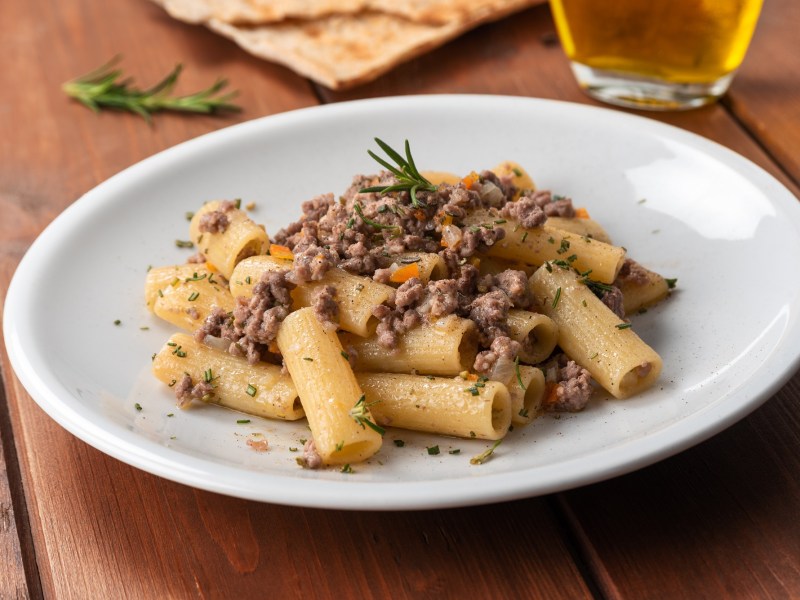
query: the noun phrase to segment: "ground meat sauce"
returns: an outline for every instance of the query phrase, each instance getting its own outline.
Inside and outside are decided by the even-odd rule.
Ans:
[[[620,283],[625,282],[631,283],[639,285],[643,285],[649,282],[648,271],[638,263],[632,259],[626,258],[624,261],[615,281],[615,284],[619,285]]]
[[[249,363],[253,364],[268,357],[270,343],[274,342],[281,321],[289,314],[291,302],[290,290],[295,286],[287,279],[287,271],[266,271],[254,288],[251,298],[237,297],[233,312],[228,313],[216,307],[195,334],[196,339],[203,341],[208,336],[218,337],[230,342],[228,350],[233,355],[246,357]]]
[[[174,386],[175,395],[178,401],[178,406],[182,408],[188,405],[194,400],[203,400],[208,399],[213,392],[213,388],[212,384],[204,381],[194,384],[191,376],[187,374]]]
[[[577,412],[583,410],[591,397],[593,390],[591,375],[588,371],[562,353],[558,355],[547,363],[545,370],[547,383],[555,386],[552,393],[546,395],[542,408],[547,411],[568,412]]]
[[[501,216],[517,220],[526,228],[541,226],[549,216],[575,216],[571,200],[542,191],[523,191],[519,199],[511,178],[484,171],[469,183],[441,184],[433,191],[419,191],[413,200],[407,191],[360,193],[360,189],[397,184],[391,172],[356,176],[342,197],[324,194],[303,203],[300,219],[277,232],[273,242],[289,247],[295,257],[290,270],[266,273],[254,288],[252,298],[238,298],[232,314],[214,309],[196,335],[201,340],[210,335],[229,341],[229,352],[246,357],[251,363],[270,358],[269,345],[273,343],[279,326],[290,310],[290,289],[307,282],[320,280],[330,268],[335,267],[388,284],[399,254],[407,252],[439,253],[448,269],[449,277],[425,283],[414,277],[401,284],[387,303],[374,307],[373,314],[378,321],[375,335],[379,344],[388,349],[395,349],[402,334],[422,324],[453,314],[476,322],[482,351],[478,354],[473,367],[478,373],[507,377],[522,346],[509,337],[508,315],[511,308],[534,309],[535,303],[530,293],[525,272],[511,269],[492,275],[479,275],[477,255],[503,239],[506,233]],[[575,410],[587,401],[591,391],[589,373],[571,362],[558,368],[558,400],[552,410]],[[333,286],[326,286],[315,296],[312,306],[321,323],[332,330],[338,326],[338,307]],[[215,231],[225,228],[227,204],[204,216],[200,230]],[[491,209],[498,219],[488,223],[465,225],[462,219],[474,209]],[[306,448],[306,463],[310,466],[316,462],[312,445]]]
[[[224,233],[227,229],[230,223],[227,213],[236,208],[235,202],[225,200],[221,202],[216,209],[202,215],[200,219],[198,228],[200,232],[219,233]]]

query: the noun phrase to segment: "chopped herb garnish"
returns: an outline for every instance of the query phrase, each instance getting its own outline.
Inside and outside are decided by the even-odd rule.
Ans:
[[[256,397],[255,396],[257,392],[257,388],[251,384],[248,384],[246,391],[247,394],[252,397]]]
[[[356,203],[354,205],[354,209],[357,214],[365,224],[369,225],[377,229],[382,229],[401,230],[400,226],[395,225],[391,225],[379,223],[364,216],[362,208],[360,204]]]
[[[168,387],[173,387],[177,382],[177,380],[176,379],[172,379],[168,385]]]
[[[344,440],[342,440],[335,445],[335,451],[341,451],[343,448],[344,444]]]
[[[591,356],[588,358],[591,360],[596,359],[599,354],[600,353],[596,352]]]
[[[502,443],[502,439],[496,441],[492,446],[480,454],[475,456],[470,459],[470,464],[482,464],[488,460],[492,455],[497,447]]]
[[[121,320],[117,319],[113,322],[115,326],[117,326],[121,325]]]
[[[309,357],[303,357],[303,360],[310,362],[313,362],[313,358]]]
[[[194,291],[187,299],[189,301],[196,301],[200,294],[199,293],[199,292]]]
[[[187,221],[191,221],[194,216],[194,212],[190,211],[188,211],[185,213],[185,217]]]
[[[193,248],[194,246],[193,241],[175,240],[175,245],[180,248]]]
[[[297,452],[298,450],[298,448],[296,447],[290,447],[288,448],[290,452]]]
[[[520,417],[527,418],[529,415],[529,410],[523,407],[519,410],[518,414]]]
[[[474,431],[470,431],[469,434],[471,438],[475,438],[476,436],[476,435]]]
[[[552,303],[552,307],[554,310],[557,306],[559,302],[561,296],[562,288],[558,287],[554,298]]]
[[[251,420],[249,419],[239,419],[238,421],[237,419],[237,424],[247,424],[251,422]]]
[[[343,358],[348,361],[350,360],[350,357],[348,353],[344,351],[341,351],[340,353]]]
[[[440,449],[438,445],[433,445],[435,446],[428,447],[426,448],[428,455],[439,455],[440,453]]]
[[[620,323],[622,324],[617,324],[615,327],[618,329],[622,330],[623,329],[627,329],[631,327],[633,325],[630,323]]]
[[[378,402],[366,403],[366,399],[363,393],[348,414],[363,428],[366,426],[383,436],[385,433],[385,429],[384,429],[369,419],[368,407]]]
[[[572,254],[567,258],[567,262],[570,263],[571,263],[578,259],[578,258],[576,254]]]
[[[367,153],[382,166],[394,174],[397,179],[398,184],[387,186],[376,186],[360,189],[359,193],[376,192],[385,195],[391,192],[402,191],[408,191],[413,207],[418,208],[423,208],[427,206],[417,195],[417,191],[436,191],[437,187],[420,174],[416,167],[410,151],[410,146],[408,140],[405,141],[405,158],[380,139],[375,137],[376,144],[395,162],[396,166],[389,163],[371,151]]]
[[[135,404],[135,409],[138,411],[142,411],[142,407],[138,402],[136,403]]]
[[[349,463],[345,464],[341,469],[342,474],[343,473],[350,474],[354,473],[354,471]]]
[[[545,262],[544,265],[546,269],[549,273],[552,273],[552,267],[550,263],[551,262]]]
[[[587,307],[587,303],[585,299],[582,300],[582,305],[583,307]]]
[[[174,417],[174,413],[169,413],[165,416],[170,417]]]
[[[448,452],[448,453],[452,455],[456,455],[460,454],[461,450],[459,449],[453,449]]]
[[[393,442],[396,447],[403,447],[406,445],[405,444],[404,440],[400,439],[394,439]]]
[[[159,297],[163,297],[164,295],[162,290],[160,289],[159,288],[158,292],[157,292]]]
[[[177,346],[177,343],[175,342],[170,341],[169,343],[168,341],[166,345],[173,347]]]
[[[567,239],[562,239],[560,245],[559,249],[557,251],[558,254],[562,254],[566,252],[567,252],[570,247],[570,243]]]
[[[249,285],[252,281],[251,276],[248,275],[245,279],[245,283]]]
[[[150,328],[147,326],[141,326],[139,329],[143,331],[148,331]]]
[[[668,289],[674,289],[676,286],[677,278],[666,278],[665,280],[668,286]]]
[[[518,383],[520,387],[523,391],[526,391],[526,387],[523,382],[521,376],[519,362],[519,356],[517,356],[514,361],[515,367],[515,372]]]
[[[637,203],[638,204],[642,204],[646,202],[646,198],[644,198],[640,199]]]
[[[467,388],[465,388],[465,391],[469,392],[474,396],[478,396],[480,392],[479,391],[476,384]]]
[[[205,370],[203,376],[204,382],[209,383],[213,381],[214,377],[212,371],[212,369],[208,368],[210,369]]]
[[[529,232],[527,231],[525,231],[521,239],[521,242],[525,242]]]
[[[496,219],[498,220],[494,220],[494,224],[502,224],[507,223],[507,220],[505,219]]]
[[[514,167],[511,169],[515,176],[520,177],[522,176],[522,172],[519,168],[515,167]]]
[[[555,243],[555,239],[551,236],[547,239],[548,243],[553,244]]]

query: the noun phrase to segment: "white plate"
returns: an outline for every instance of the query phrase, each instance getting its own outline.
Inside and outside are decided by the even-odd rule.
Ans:
[[[504,97],[430,96],[394,98],[330,105],[265,118],[206,135],[145,160],[100,185],[72,205],[43,232],[22,261],[9,289],[4,316],[5,339],[16,374],[39,405],[70,432],[109,455],[152,473],[193,486],[239,497],[294,505],[354,509],[414,509],[478,504],[553,492],[622,474],[669,456],[716,433],[754,409],[778,389],[797,368],[800,351],[800,204],[784,187],[755,165],[719,145],[672,127],[614,111],[548,101]],[[258,203],[254,216],[273,232],[299,215],[299,203],[320,192],[343,192],[354,174],[377,169],[366,153],[376,135],[396,146],[409,137],[419,167],[465,173],[514,158],[529,169],[538,185],[571,196],[587,208],[634,257],[668,277],[678,277],[679,290],[670,301],[634,319],[637,332],[663,355],[665,367],[657,388],[631,400],[598,400],[580,415],[541,418],[528,428],[512,432],[489,462],[475,467],[468,460],[489,444],[390,430],[381,453],[353,473],[300,470],[290,449],[309,433],[304,425],[259,420],[238,424],[241,415],[211,406],[175,411],[173,393],[150,377],[150,358],[173,329],[147,314],[141,295],[147,266],[182,262],[191,251],[175,248],[173,241],[189,237],[184,214],[210,198],[240,198]],[[257,454],[244,443],[253,431],[265,432],[272,449]],[[428,455],[426,447],[438,443],[440,455]],[[401,449],[391,442],[395,437],[407,442]]]

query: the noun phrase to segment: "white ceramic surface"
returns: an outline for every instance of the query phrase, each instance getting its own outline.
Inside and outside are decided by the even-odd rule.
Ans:
[[[713,142],[663,124],[609,110],[534,99],[470,96],[431,96],[394,98],[330,105],[264,118],[206,135],[154,156],[113,177],[74,203],[44,231],[23,259],[9,289],[4,314],[4,335],[13,367],[27,390],[48,414],[76,436],[120,460],[175,481],[234,496],[286,504],[351,509],[416,509],[476,504],[554,492],[628,472],[678,452],[727,427],[762,403],[797,369],[800,352],[800,204],[784,187],[752,163]],[[639,261],[679,282],[671,300],[634,319],[634,329],[663,355],[665,367],[659,384],[649,392],[627,401],[597,400],[582,414],[543,418],[510,434],[486,465],[471,466],[468,459],[489,444],[390,430],[380,454],[353,474],[299,469],[292,451],[308,433],[305,425],[253,420],[248,424],[236,424],[241,415],[211,406],[176,411],[171,391],[150,377],[150,357],[173,330],[148,314],[141,299],[146,267],[183,261],[191,251],[176,248],[173,240],[188,238],[184,214],[210,198],[237,198],[258,203],[254,216],[273,232],[299,215],[299,203],[320,192],[342,193],[355,173],[376,170],[366,153],[375,135],[398,147],[408,137],[419,168],[465,172],[514,158],[529,169],[539,187],[574,197]],[[265,432],[272,449],[260,454],[245,446],[248,433]],[[429,457],[425,447],[438,443],[442,454]],[[393,438],[404,439],[405,447],[394,447]]]

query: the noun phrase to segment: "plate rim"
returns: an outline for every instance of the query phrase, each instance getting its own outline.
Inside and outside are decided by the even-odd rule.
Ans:
[[[165,161],[178,160],[189,152],[202,152],[225,140],[254,135],[262,128],[286,126],[312,118],[328,118],[367,107],[371,110],[390,110],[393,105],[423,109],[442,104],[479,105],[499,103],[549,107],[555,110],[602,113],[603,117],[644,128],[644,135],[654,132],[706,153],[732,167],[739,166],[777,192],[777,206],[784,211],[795,212],[800,223],[800,204],[790,190],[760,166],[723,145],[689,131],[638,115],[605,108],[555,100],[493,95],[438,94],[376,98],[307,107],[238,123],[176,144],[130,166],[92,188],[64,209],[37,237],[18,264],[7,291],[3,315],[4,340],[13,371],[35,402],[64,429],[107,455],[145,471],[190,486],[245,499],[305,507],[359,510],[414,510],[475,505],[542,495],[586,485],[631,472],[662,460],[710,438],[758,408],[787,382],[800,367],[800,345],[795,355],[778,365],[777,372],[766,385],[757,385],[752,376],[739,387],[750,391],[731,406],[723,407],[718,404],[689,415],[633,442],[640,450],[633,459],[624,459],[625,443],[595,452],[604,468],[570,470],[566,468],[581,461],[580,456],[558,464],[572,476],[551,478],[538,485],[504,485],[498,494],[495,479],[508,479],[508,472],[480,475],[483,486],[475,486],[472,479],[419,480],[412,482],[333,481],[293,478],[291,494],[280,485],[288,476],[259,472],[262,492],[227,481],[212,481],[197,468],[208,461],[175,451],[179,459],[166,460],[148,449],[152,441],[140,437],[138,446],[126,438],[103,436],[98,425],[67,409],[56,393],[37,377],[17,335],[17,327],[11,317],[16,314],[26,288],[19,275],[32,268],[49,239],[68,229],[85,212],[93,210],[92,201],[130,180],[146,177],[151,168],[161,169]],[[372,495],[353,494],[354,485],[374,488]],[[515,471],[524,480],[527,473],[549,470],[539,466]],[[253,472],[224,465],[227,473]],[[786,349],[783,341],[769,350]],[[707,411],[720,413],[709,422]],[[769,193],[770,203],[776,205],[776,195]],[[468,496],[463,496],[465,485],[471,485]],[[313,494],[298,493],[296,487]],[[171,449],[158,445],[162,451]]]

